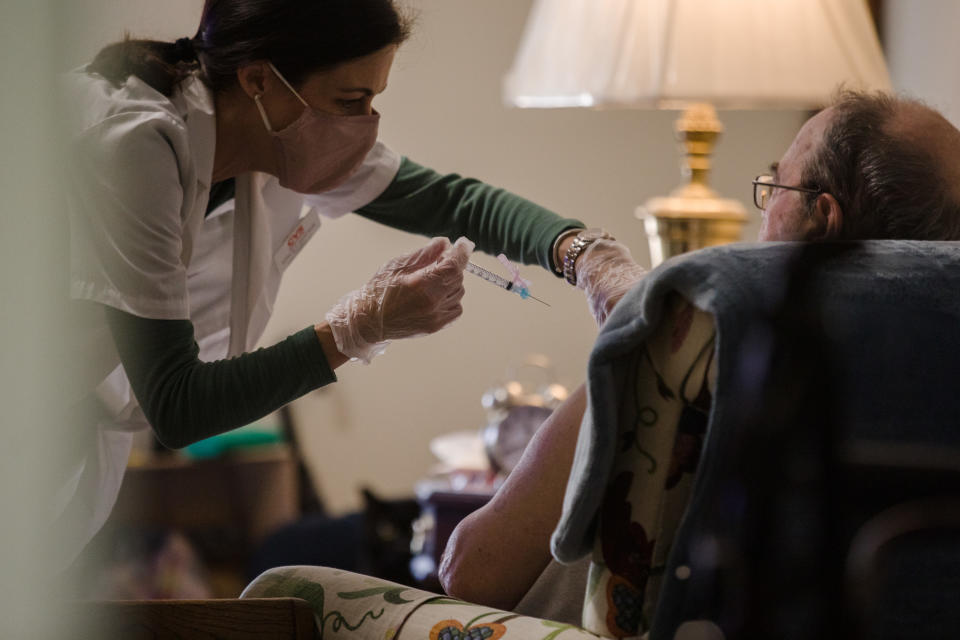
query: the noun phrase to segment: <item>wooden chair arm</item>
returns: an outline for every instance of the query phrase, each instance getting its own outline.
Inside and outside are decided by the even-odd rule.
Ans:
[[[96,637],[128,638],[132,640],[166,638],[213,640],[217,639],[242,640],[315,640],[318,636],[313,610],[304,599],[284,597],[276,598],[127,601],[102,601],[76,604],[76,609]]]

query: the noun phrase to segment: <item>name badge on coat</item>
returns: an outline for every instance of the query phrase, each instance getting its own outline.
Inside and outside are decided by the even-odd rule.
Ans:
[[[285,270],[295,257],[320,227],[320,219],[316,209],[310,208],[305,216],[300,218],[275,254],[274,261],[280,271]]]

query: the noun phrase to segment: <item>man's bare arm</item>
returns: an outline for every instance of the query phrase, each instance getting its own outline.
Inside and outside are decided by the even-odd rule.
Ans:
[[[518,603],[550,561],[549,539],[561,515],[563,498],[586,402],[586,389],[581,385],[541,426],[525,450],[517,466],[490,502],[460,522],[450,537],[439,570],[440,581],[448,594],[472,602],[509,610]]]

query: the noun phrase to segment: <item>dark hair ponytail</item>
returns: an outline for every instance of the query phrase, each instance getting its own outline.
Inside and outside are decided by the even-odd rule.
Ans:
[[[100,51],[88,67],[90,71],[98,73],[119,87],[130,75],[136,76],[162,94],[169,96],[177,85],[199,67],[198,54],[191,38],[183,38],[172,43],[149,40],[127,39],[110,45]]]
[[[270,60],[295,87],[309,74],[374,52],[388,45],[402,43],[409,34],[409,19],[400,13],[393,0],[206,0],[199,29],[193,38],[182,38],[174,43],[129,39],[109,45],[99,52],[88,68],[118,86],[133,74],[168,97],[180,82],[199,68],[206,83],[216,92],[232,87],[236,82],[236,71],[240,66],[259,60]]]

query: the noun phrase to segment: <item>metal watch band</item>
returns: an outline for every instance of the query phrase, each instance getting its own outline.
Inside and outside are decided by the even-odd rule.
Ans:
[[[561,276],[563,275],[563,256],[560,255],[559,249],[564,240],[581,232],[584,229],[577,227],[565,230],[556,237],[552,246],[551,252],[553,263],[553,268],[556,273]]]
[[[576,260],[587,246],[597,240],[602,239],[612,239],[611,235],[605,231],[600,229],[589,229],[580,232],[573,241],[565,254],[563,264],[563,272],[565,280],[572,285],[576,287],[577,281],[575,266]]]

